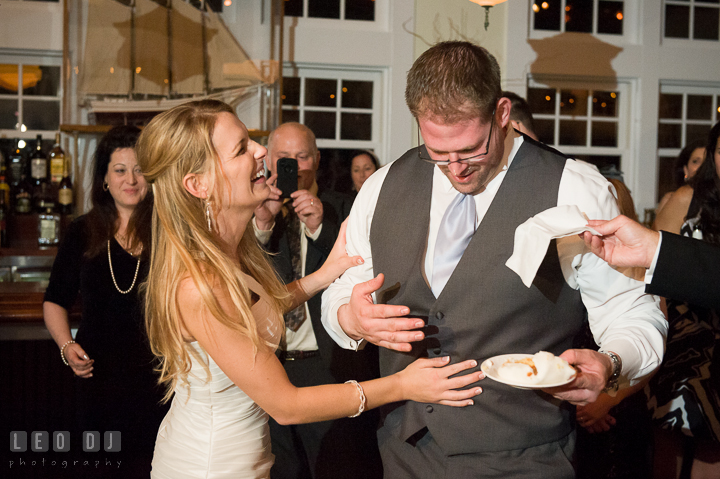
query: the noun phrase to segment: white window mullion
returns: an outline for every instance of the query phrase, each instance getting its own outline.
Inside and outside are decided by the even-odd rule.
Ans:
[[[594,0],[593,5],[592,33],[596,35],[597,35],[598,31],[598,25],[599,19],[598,21],[599,13],[599,0]]]
[[[592,120],[593,122],[592,116],[592,112],[593,100],[595,96],[595,90],[589,90],[588,95],[587,117],[586,122],[586,147],[591,147],[592,143]]]
[[[16,126],[16,130],[21,130],[24,123],[24,115],[23,98],[24,94],[23,83],[23,64],[18,64],[18,120]]]
[[[681,126],[681,145],[687,145],[686,129],[687,131],[687,112],[688,100],[688,96],[686,93],[682,95]]]
[[[305,77],[300,77],[299,105],[298,104],[299,113],[298,117],[300,123],[304,124],[305,122],[304,114],[305,112]]]
[[[560,134],[560,108],[561,92],[560,88],[555,90],[554,118],[555,125],[554,132],[554,143],[555,145],[559,144]],[[563,5],[564,3],[565,0],[563,0]]]
[[[342,85],[343,79],[338,77],[336,84],[336,102],[334,110],[336,112],[335,117],[335,140],[341,140],[341,129],[342,125],[341,120],[343,110],[341,105],[342,99]]]
[[[690,4],[688,5],[689,9],[689,26],[688,37],[690,40],[694,40],[694,4],[693,0],[690,0]]]

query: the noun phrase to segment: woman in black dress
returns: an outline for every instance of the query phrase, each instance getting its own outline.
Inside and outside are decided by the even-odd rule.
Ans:
[[[92,208],[89,213],[76,219],[70,226],[59,249],[45,296],[44,309],[45,324],[61,351],[61,358],[77,375],[77,431],[121,431],[121,453],[103,455],[120,464],[114,468],[104,467],[97,477],[107,477],[114,469],[118,477],[139,478],[148,477],[157,429],[168,407],[159,405],[164,392],[157,387],[157,378],[153,370],[154,364],[144,328],[143,309],[138,293],[139,285],[146,279],[149,261],[150,225],[152,198],[136,160],[134,147],[140,132],[136,127],[123,126],[111,129],[99,143],[94,160],[91,192]],[[71,335],[67,312],[77,300],[78,292],[82,302],[82,319],[74,341]],[[73,444],[81,451],[79,441]]]
[[[667,311],[669,326],[665,356],[662,365],[649,383],[649,405],[655,427],[655,478],[720,478],[720,311],[668,298]],[[660,229],[680,234],[720,246],[720,122],[710,130],[704,161],[690,183],[676,192],[658,217],[656,226]]]

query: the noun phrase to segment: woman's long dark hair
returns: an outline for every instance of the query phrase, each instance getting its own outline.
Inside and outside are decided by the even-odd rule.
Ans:
[[[693,218],[699,214],[698,228],[702,231],[704,240],[711,243],[720,244],[720,179],[717,173],[715,161],[715,153],[720,132],[720,121],[711,130],[708,136],[705,159],[690,183],[694,190],[693,199],[686,218]]]
[[[134,148],[141,131],[136,126],[118,126],[113,128],[100,140],[93,159],[93,169],[91,191],[91,209],[87,215],[87,227],[90,234],[88,249],[86,253],[87,257],[93,257],[105,250],[107,241],[113,238],[117,231],[117,224],[118,214],[115,202],[109,191],[104,190],[104,183],[112,153],[118,149],[129,148]],[[146,197],[135,209],[130,219],[127,230],[127,235],[130,240],[130,248],[134,249],[142,245],[150,245],[152,202],[152,192],[149,187]],[[143,248],[143,255],[146,255],[149,248]]]
[[[675,187],[679,188],[689,181],[691,179],[686,177],[683,167],[687,167],[693,152],[699,148],[705,148],[707,145],[705,139],[696,139],[686,145],[681,151],[676,160],[674,167],[674,179]]]

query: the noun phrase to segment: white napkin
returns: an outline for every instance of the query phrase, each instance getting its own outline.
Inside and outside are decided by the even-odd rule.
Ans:
[[[518,274],[526,286],[530,287],[544,258],[551,240],[557,238],[578,234],[585,231],[589,231],[595,235],[600,235],[596,230],[586,226],[588,219],[576,205],[570,206],[558,206],[544,211],[529,219],[518,227],[515,233],[513,255],[506,261],[506,266]]]

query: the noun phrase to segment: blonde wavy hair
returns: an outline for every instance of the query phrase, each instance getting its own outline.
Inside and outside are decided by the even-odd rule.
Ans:
[[[241,273],[248,274],[259,283],[272,299],[272,308],[277,312],[272,320],[278,331],[283,331],[282,313],[288,300],[287,290],[279,280],[255,237],[252,227],[247,228],[238,247],[239,263],[230,258],[219,246],[216,233],[208,230],[205,201],[190,194],[183,185],[183,178],[189,173],[202,174],[209,180],[208,193],[214,216],[220,208],[224,189],[233,187],[226,181],[218,155],[211,140],[218,115],[224,112],[235,114],[230,106],[219,101],[203,100],[184,104],[156,116],[141,133],[136,149],[138,162],[146,179],[152,186],[154,200],[150,269],[147,282],[142,286],[145,297],[145,320],[151,349],[159,359],[160,383],[168,385],[164,401],[168,400],[179,381],[185,382],[191,367],[190,353],[201,361],[209,375],[208,365],[193,351],[189,352],[183,337],[177,299],[178,289],[183,279],[190,277],[201,295],[204,309],[223,324],[250,338],[256,349],[266,341],[259,335],[258,326],[251,312],[251,295]],[[218,287],[224,288],[235,309],[231,314],[223,310],[213,292]]]

